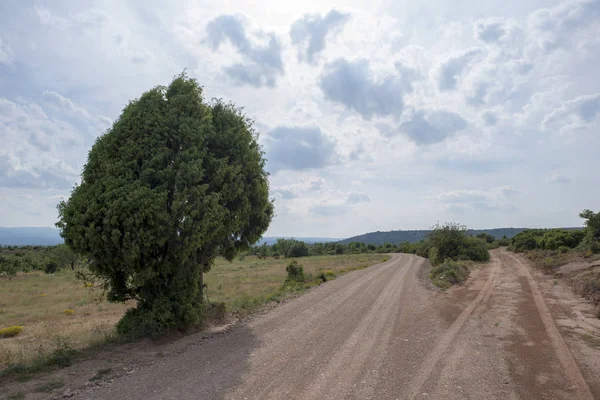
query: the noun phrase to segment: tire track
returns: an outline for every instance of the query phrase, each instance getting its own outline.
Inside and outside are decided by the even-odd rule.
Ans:
[[[380,292],[376,300],[349,337],[345,339],[340,349],[331,359],[326,367],[315,381],[301,397],[313,399],[322,398],[331,398],[332,391],[340,392],[352,387],[352,383],[361,371],[354,371],[344,370],[341,366],[353,363],[360,365],[372,354],[372,350],[377,343],[387,344],[392,333],[392,330],[402,304],[398,300],[402,294],[404,287],[404,277],[413,266],[415,259],[410,258],[408,264],[399,269]],[[335,381],[335,388],[327,388]]]
[[[491,270],[490,275],[483,287],[477,296],[457,318],[438,341],[436,346],[422,363],[418,371],[415,376],[408,392],[410,399],[414,399],[419,393],[441,357],[446,351],[458,332],[476,308],[484,299],[488,297],[493,288],[493,282],[497,272],[499,262],[493,260],[493,266]]]
[[[502,254],[513,260],[522,276],[526,277],[528,283],[537,309],[553,348],[560,363],[567,377],[575,387],[578,394],[578,399],[587,400],[594,400],[594,397],[578,366],[572,354],[567,346],[550,313],[538,286],[525,263],[516,256],[503,251]]]
[[[344,353],[346,342],[355,330],[359,328],[361,321],[378,315],[377,306],[381,307],[379,300],[384,289],[403,277],[414,260],[403,256],[393,255],[393,259],[383,264],[378,271],[370,270],[368,275],[360,277],[349,285],[345,285],[343,290],[337,291],[333,285],[325,288],[333,293],[316,303],[310,299],[313,311],[311,315],[296,317],[294,308],[287,309],[282,307],[278,311],[284,319],[269,320],[269,324],[257,323],[252,326],[263,337],[266,345],[261,351],[257,352],[255,362],[261,365],[261,375],[248,377],[247,386],[254,387],[252,397],[263,399],[296,398],[296,394],[286,392],[293,386],[291,380],[299,385],[304,381],[313,384],[318,380],[317,371],[327,366],[323,362],[331,363],[331,360],[323,360],[323,355],[314,344],[319,343],[319,348],[328,350],[335,354]],[[290,360],[294,360],[294,368],[298,373],[291,379],[286,366]],[[245,398],[247,394],[235,393],[229,398]],[[363,318],[356,325],[352,325],[358,314]],[[264,385],[264,375],[270,376],[268,383]],[[310,297],[298,298],[298,302],[308,300]],[[280,323],[277,327],[273,328],[273,322]],[[262,360],[272,360],[268,364]]]

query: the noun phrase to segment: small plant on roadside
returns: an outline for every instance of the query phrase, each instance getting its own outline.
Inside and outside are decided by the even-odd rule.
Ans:
[[[287,277],[286,281],[303,282],[304,282],[305,278],[302,265],[301,267],[296,260],[292,260],[286,267]]]
[[[66,309],[62,312],[66,315],[73,315],[75,314],[75,310],[71,309]]]
[[[55,348],[51,355],[47,358],[47,365],[57,365],[61,367],[66,367],[71,365],[76,352],[71,346],[65,338],[58,336],[54,337],[54,344]]]
[[[320,283],[324,283],[327,282],[328,279],[326,274],[322,272],[317,277],[317,281],[320,281]]]
[[[12,326],[6,328],[0,329],[0,338],[7,338],[14,337],[18,335],[22,332],[23,328],[22,326]]]
[[[446,262],[434,268],[430,271],[430,277],[434,284],[440,288],[445,289],[455,284],[461,283],[467,279],[470,273],[469,268],[463,264],[458,262]]]
[[[562,254],[568,253],[569,251],[569,247],[565,246],[561,246],[558,248],[558,252]]]

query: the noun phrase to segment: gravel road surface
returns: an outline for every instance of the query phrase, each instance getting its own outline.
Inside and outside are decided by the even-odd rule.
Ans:
[[[502,250],[494,250],[489,266],[475,271],[466,285],[444,292],[432,288],[427,278],[427,260],[411,255],[396,254],[387,262],[342,276],[272,310],[237,326],[232,331],[123,376],[108,384],[79,391],[73,398],[88,399],[181,399],[561,399],[600,399],[599,373],[583,360],[576,359],[558,328],[530,269],[520,258]]]

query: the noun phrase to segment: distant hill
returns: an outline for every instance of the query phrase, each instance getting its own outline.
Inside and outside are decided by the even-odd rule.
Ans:
[[[276,242],[278,238],[290,239],[292,238],[297,240],[302,241],[308,244],[318,243],[335,242],[340,241],[340,238],[334,238],[312,237],[286,237],[263,237],[256,245],[261,245],[266,242],[269,246]]]
[[[64,243],[63,239],[60,236],[58,229],[45,227],[26,227],[10,228],[0,227],[0,245],[5,246],[12,246],[16,245],[20,246],[31,245],[55,245]]]
[[[426,234],[430,232],[430,230],[399,230],[384,232],[380,231],[368,233],[341,240],[340,242],[346,244],[352,242],[362,242],[366,244],[370,244],[381,245],[387,242],[394,244],[406,241],[412,243],[417,242],[425,238]],[[487,233],[492,235],[497,238],[501,238],[504,236],[510,238],[523,231],[528,228],[493,228],[495,229],[472,230],[467,231],[472,235],[476,235],[480,233]],[[582,229],[580,228],[566,228],[569,229]]]

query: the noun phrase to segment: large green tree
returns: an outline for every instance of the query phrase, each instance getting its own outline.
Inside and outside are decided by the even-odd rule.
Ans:
[[[158,336],[172,328],[185,328],[200,322],[203,308],[203,274],[209,270],[215,258],[220,255],[230,260],[239,252],[247,249],[259,239],[267,228],[273,216],[273,205],[270,199],[265,160],[250,120],[234,105],[217,100],[209,104],[204,102],[201,88],[196,81],[183,74],[174,79],[168,87],[156,87],[128,104],[112,128],[98,138],[89,153],[80,184],[75,187],[68,201],[59,203],[59,227],[66,244],[89,260],[91,272],[103,280],[110,301],[119,302],[135,299],[138,305],[129,311],[118,324],[118,331],[129,336]]]

